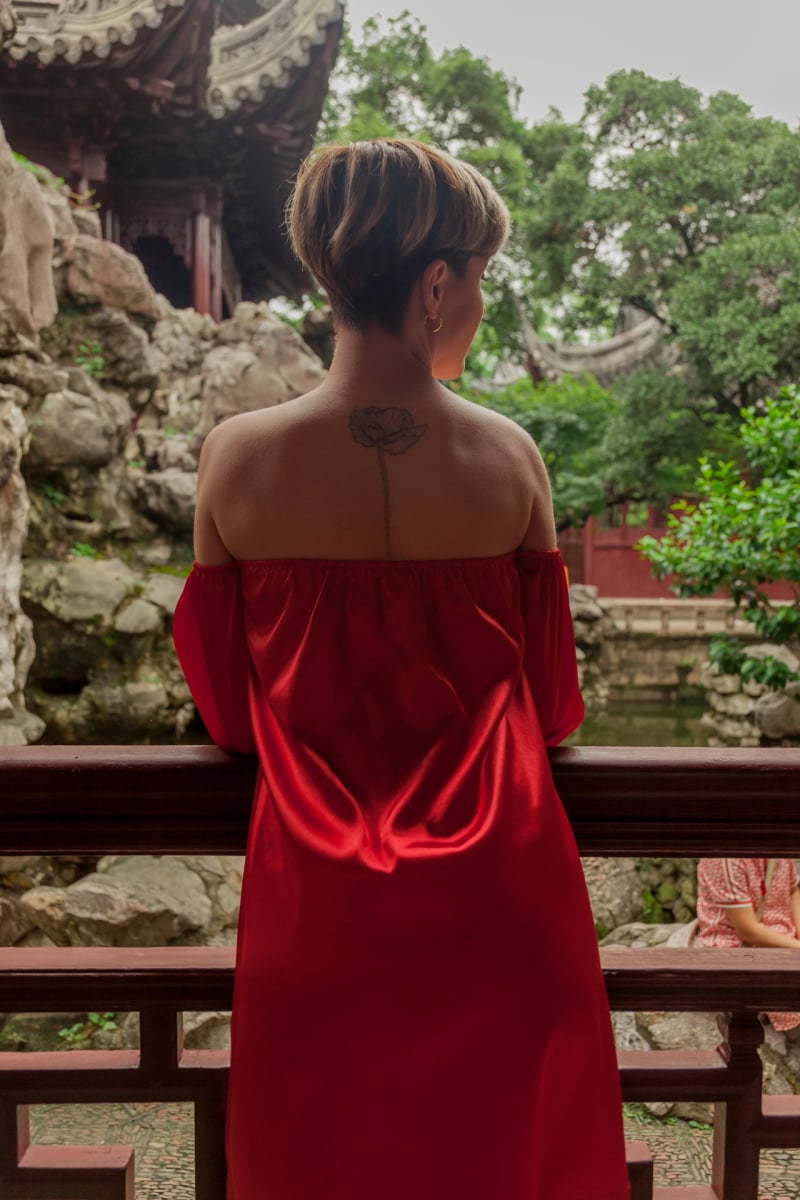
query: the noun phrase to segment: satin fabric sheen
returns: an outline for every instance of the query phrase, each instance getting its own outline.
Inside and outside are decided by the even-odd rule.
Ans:
[[[228,1119],[229,1200],[625,1200],[628,1196],[616,1060],[592,917],[572,832],[553,786],[545,749],[563,739],[583,718],[563,564],[554,551],[482,559],[391,562],[276,560],[193,568],[175,614],[175,642],[186,677],[211,738],[225,750],[257,754],[260,766],[249,838],[239,926]]]

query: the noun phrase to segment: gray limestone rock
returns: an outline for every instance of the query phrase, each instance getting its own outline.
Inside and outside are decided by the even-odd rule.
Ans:
[[[32,471],[76,465],[96,468],[107,463],[122,450],[131,423],[131,410],[126,400],[120,394],[106,393],[84,376],[82,391],[66,390],[48,395],[30,418],[32,436],[28,464]]]
[[[33,174],[14,162],[4,134],[0,126],[0,274],[0,336],[12,344],[16,335],[34,336],[54,319],[56,312],[56,299],[53,282],[54,243],[51,220],[39,184]]]
[[[55,279],[59,298],[85,305],[99,305],[141,315],[155,322],[160,314],[156,293],[149,281],[140,260],[114,243],[81,232],[61,243],[56,261]]]
[[[119,633],[128,634],[145,634],[155,632],[161,628],[161,614],[157,606],[148,600],[137,597],[127,603],[118,613],[114,621],[114,630]]]
[[[641,914],[643,907],[641,886],[633,859],[585,857],[581,860],[595,922],[606,930],[614,930],[632,921]]]
[[[709,696],[710,702],[714,710],[727,716],[740,717],[749,716],[754,710],[757,704],[753,697],[741,691],[725,694],[720,694],[716,691],[710,691]]]
[[[88,684],[83,690],[81,698],[88,707],[87,719],[91,728],[115,743],[127,743],[150,737],[164,732],[164,715],[170,709],[168,693],[162,682],[134,681],[117,684],[95,681]]]
[[[125,312],[104,307],[92,314],[87,323],[87,332],[96,339],[102,350],[103,364],[103,377],[122,385],[138,388],[154,386],[160,371],[164,366],[163,355],[152,343],[143,329],[135,323]]]
[[[211,917],[211,906],[200,879],[178,859],[163,859],[143,856],[119,862],[108,870],[87,876],[67,888],[40,887],[25,893],[20,900],[33,923],[59,945],[152,945],[167,944],[204,927]]]
[[[0,890],[0,946],[12,946],[16,944],[34,927],[34,923],[26,909],[13,894]]]
[[[152,344],[161,354],[165,374],[183,377],[199,372],[205,354],[214,340],[218,328],[210,316],[198,313],[191,309],[175,310],[161,296],[159,318],[152,332]]]
[[[22,407],[27,407],[32,399],[43,398],[49,394],[65,390],[69,385],[69,371],[47,362],[43,362],[29,354],[15,354],[0,358],[0,383],[18,389],[14,400]]]
[[[0,745],[25,745],[38,740],[44,729],[42,722],[27,710],[24,691],[34,652],[32,625],[29,617],[22,611],[20,598],[22,553],[28,525],[29,499],[21,471],[21,462],[28,445],[28,431],[24,414],[13,398],[0,396]]]
[[[652,924],[641,922],[629,922],[613,930],[600,941],[600,946],[621,946],[635,948],[644,948],[665,944],[673,934],[676,928],[675,924]]]
[[[135,575],[125,563],[118,559],[71,558],[64,562],[33,560],[26,562],[23,578],[23,594],[29,608],[43,612],[62,623],[95,622],[99,619],[110,619],[137,582]]]
[[[325,376],[325,370],[320,361],[296,332],[272,313],[266,304],[243,303],[238,305],[232,318],[219,326],[216,346],[206,356],[203,366],[199,432],[204,436],[225,417],[241,412],[252,411],[284,402],[318,386]]]
[[[772,740],[800,736],[800,700],[795,693],[796,686],[777,692],[768,692],[761,696],[755,704],[755,719],[758,727],[764,736]]]
[[[230,1045],[230,1032],[231,1020],[230,1013],[218,1012],[186,1012],[184,1016],[184,1044],[187,1049],[227,1050]]]
[[[163,471],[153,471],[137,478],[134,485],[136,500],[142,511],[165,527],[175,532],[187,534],[192,531],[197,488],[197,473],[170,468]]]
[[[166,573],[154,572],[146,576],[143,594],[143,598],[147,600],[169,614],[173,614],[179,597],[185,584],[185,577]]]

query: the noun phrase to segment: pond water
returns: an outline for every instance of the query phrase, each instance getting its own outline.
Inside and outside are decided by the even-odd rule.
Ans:
[[[703,746],[707,745],[707,734],[699,722],[706,706],[687,703],[666,704],[617,701],[611,701],[605,709],[589,712],[581,726],[564,744],[574,746]]]

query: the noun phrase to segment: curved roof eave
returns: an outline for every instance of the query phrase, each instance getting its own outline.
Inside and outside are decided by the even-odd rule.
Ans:
[[[212,117],[219,119],[237,111],[243,105],[260,104],[271,90],[286,87],[294,70],[308,66],[314,49],[326,42],[330,26],[343,21],[344,7],[341,0],[273,0],[266,13],[243,26],[218,28],[212,39],[206,105]]]
[[[146,31],[158,30],[171,10],[185,8],[189,0],[104,0],[104,4],[88,3],[79,10],[77,5],[63,4],[41,4],[42,13],[35,13],[27,6],[24,22],[19,19],[14,39],[5,51],[14,61],[21,63],[31,58],[46,66],[58,62],[75,66],[87,59],[105,59],[117,48],[131,48]]]

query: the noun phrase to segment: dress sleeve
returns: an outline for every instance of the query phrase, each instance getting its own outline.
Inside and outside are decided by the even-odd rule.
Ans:
[[[747,859],[700,859],[698,865],[698,891],[704,895],[706,901],[721,908],[754,906],[747,868]]]
[[[565,568],[559,551],[537,553],[524,551],[517,557],[521,581],[521,602],[525,636],[524,669],[532,694],[546,746],[554,746],[558,744],[582,722],[584,707],[578,683],[577,663]]]
[[[238,568],[235,564],[207,567],[195,564],[187,580],[175,611],[173,629],[174,642],[180,664],[196,705],[211,738],[223,750],[246,754],[256,752],[249,707],[249,654],[245,636],[243,606]]]

